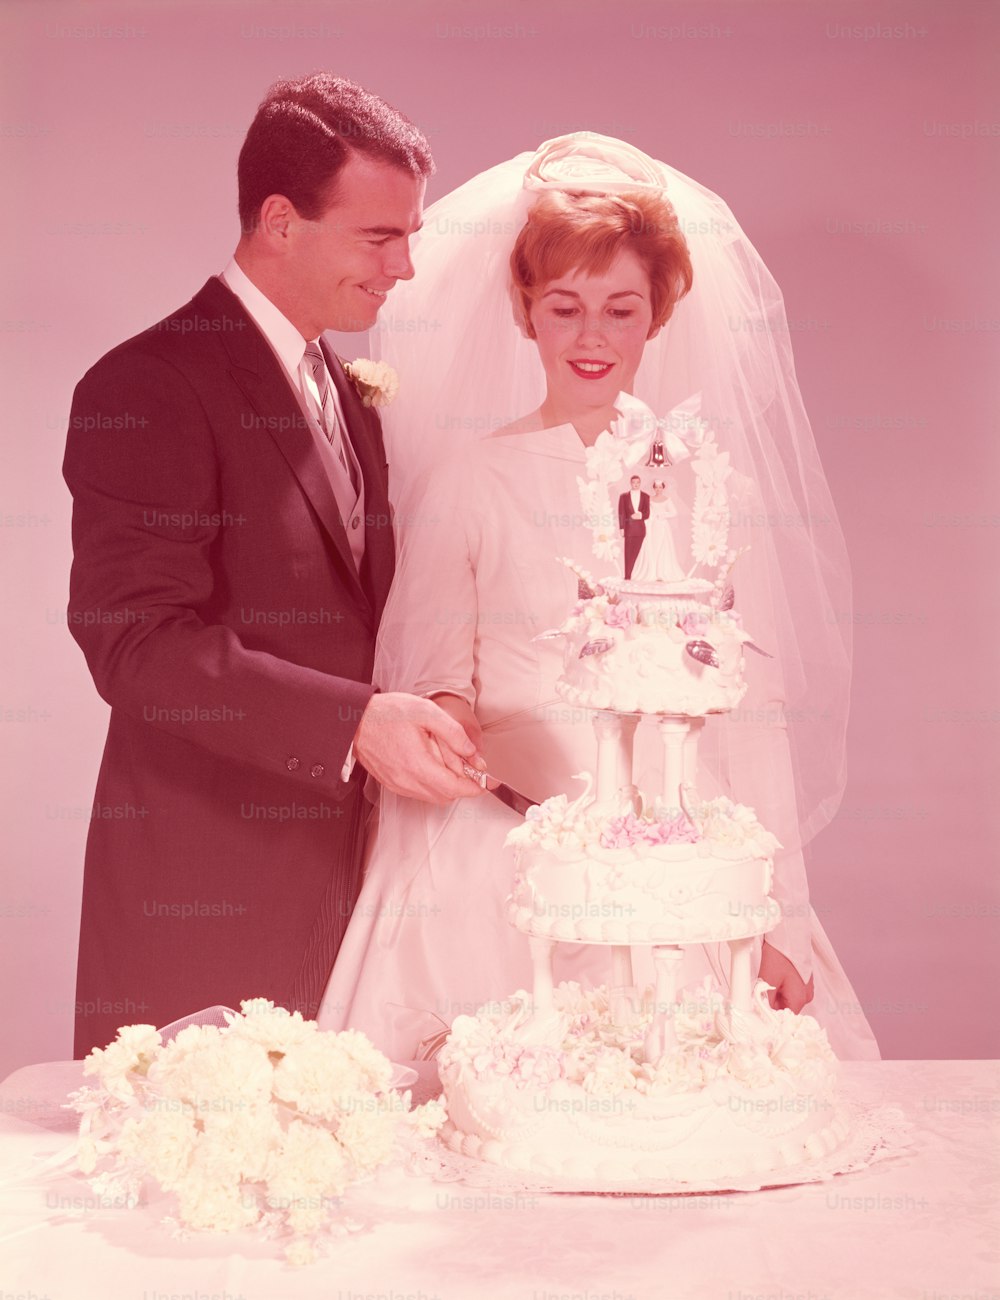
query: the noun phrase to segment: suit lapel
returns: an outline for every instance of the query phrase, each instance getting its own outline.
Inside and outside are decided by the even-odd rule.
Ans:
[[[257,415],[261,429],[271,436],[285,458],[330,538],[341,563],[345,579],[354,588],[355,596],[367,606],[372,605],[358,575],[334,493],[314,443],[309,420],[281,364],[263,335],[235,295],[218,278],[212,277],[194,299],[195,306],[211,319],[230,318],[239,328],[219,331],[231,361],[230,375]]]
[[[366,542],[361,575],[367,574],[377,620],[381,615],[393,576],[394,550],[387,488],[386,467],[379,420],[371,408],[365,407],[353,382],[346,373],[343,360],[321,339],[327,366],[337,390],[352,446],[361,468],[365,484],[365,512]]]

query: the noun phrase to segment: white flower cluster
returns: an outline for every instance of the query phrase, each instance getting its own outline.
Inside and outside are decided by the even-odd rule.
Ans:
[[[453,1023],[451,1035],[439,1058],[443,1068],[455,1061],[477,1078],[508,1077],[516,1087],[539,1091],[558,1078],[579,1084],[588,1093],[611,1096],[636,1087],[636,1067],[627,1044],[618,1040],[610,1026],[606,989],[602,988],[583,990],[576,982],[557,985],[552,998],[556,1016],[545,1044],[524,1044],[519,1031],[530,1018],[532,998],[522,989],[504,1003],[484,1005],[475,1016],[461,1016]]]
[[[748,846],[759,850],[761,856],[772,857],[776,851],[782,847],[776,836],[761,825],[752,807],[736,803],[726,796],[719,796],[692,809],[691,814],[703,837],[716,843],[739,847]]]
[[[728,452],[719,453],[713,435],[708,433],[696,452],[692,464],[696,480],[695,498],[692,514],[692,555],[697,562],[712,567],[719,567],[726,561],[730,518],[725,482],[731,472]]]
[[[581,817],[576,803],[571,804],[567,796],[563,794],[546,799],[543,803],[529,809],[525,821],[510,830],[505,840],[506,846],[539,845],[550,850],[558,848],[571,853],[582,852],[598,838],[600,823],[593,818]]]
[[[407,1131],[421,1137],[434,1133],[445,1118],[439,1103],[410,1110],[410,1094],[392,1091],[393,1065],[358,1031],[332,1033],[263,999],[242,1002],[242,1014],[228,1013],[226,1027],[191,1024],[164,1045],[154,1027],[142,1025],[124,1027],[110,1046],[90,1052],[83,1072],[98,1079],[98,1087],[85,1087],[72,1094],[69,1105],[82,1114],[77,1163],[98,1190],[135,1202],[148,1179],[176,1197],[179,1221],[185,1228],[221,1232],[260,1227],[269,1235],[292,1233],[289,1258],[298,1264],[313,1257],[317,1238],[330,1227],[345,1188],[389,1160]]]
[[[588,479],[577,478],[583,516],[593,521],[593,547],[596,557],[602,561],[614,564],[621,559],[622,551],[617,522],[617,511],[611,511],[609,486],[622,477],[625,447],[610,431],[604,431],[584,453]]]
[[[529,1015],[532,999],[522,989],[504,1004],[482,1007],[475,1017],[459,1016],[441,1056],[442,1065],[457,1063],[477,1078],[508,1077],[515,1087],[537,1091],[545,1087],[547,1078],[578,1086],[593,1096],[618,1096],[632,1092],[654,1096],[698,1092],[716,1082],[754,1089],[775,1085],[790,1091],[826,1096],[832,1086],[833,1052],[819,1024],[809,1016],[798,1016],[789,1010],[773,1011],[768,1004],[768,985],[758,980],[750,1012],[733,1012],[710,976],[683,994],[674,1014],[676,1048],[654,1063],[644,1060],[643,1040],[650,1018],[651,989],[647,990],[631,1023],[617,1025],[611,1017],[607,988],[584,989],[572,982],[557,985],[552,996],[556,1016],[545,1045],[534,1044],[528,1049],[534,1058],[560,1064],[543,1075],[536,1063],[530,1072],[510,1065],[524,1049],[518,1031]]]
[[[398,375],[393,368],[383,361],[376,362],[366,358],[359,358],[344,365],[345,371],[354,383],[365,406],[378,408],[390,404],[397,395],[399,387]]]

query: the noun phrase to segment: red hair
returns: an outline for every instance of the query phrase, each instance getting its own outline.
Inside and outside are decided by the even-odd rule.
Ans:
[[[690,290],[693,278],[689,252],[672,206],[664,195],[643,189],[613,194],[580,194],[553,190],[543,192],[530,210],[527,222],[519,233],[510,259],[511,291],[515,316],[530,338],[535,336],[530,321],[530,307],[545,285],[579,268],[592,274],[603,274],[622,250],[632,251],[640,260],[649,276],[654,330],[667,322],[677,301]]]

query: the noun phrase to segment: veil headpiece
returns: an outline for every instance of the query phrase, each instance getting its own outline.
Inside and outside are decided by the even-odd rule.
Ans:
[[[755,759],[753,735],[761,727],[787,730],[795,782],[797,823],[772,827],[789,850],[807,841],[833,817],[843,791],[851,648],[850,574],[845,544],[796,381],[782,294],[724,200],[682,173],[620,140],[580,131],[562,136],[483,172],[430,206],[413,249],[415,277],[395,287],[373,336],[373,357],[389,362],[400,375],[400,400],[383,414],[398,534],[404,547],[408,523],[420,526],[419,486],[468,439],[487,436],[540,406],[545,379],[535,346],[515,326],[509,293],[509,256],[532,203],[541,190],[610,193],[654,187],[672,204],[691,256],[694,283],[662,331],[647,343],[634,394],[660,417],[700,395],[698,413],[730,458],[740,490],[730,493],[730,544],[742,552],[732,576],[737,606],[755,641],[776,656],[747,663],[750,690],[741,708],[706,727],[702,750],[737,798],[767,806],[767,769]],[[392,683],[392,664],[383,645],[376,680]]]

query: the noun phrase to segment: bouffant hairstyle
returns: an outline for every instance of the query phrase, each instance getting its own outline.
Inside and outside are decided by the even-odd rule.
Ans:
[[[435,166],[425,137],[409,120],[376,95],[345,78],[321,73],[301,79],[277,81],[270,87],[247,132],[238,160],[239,215],[243,232],[256,230],[262,203],[270,194],[286,195],[300,215],[310,221],[320,218],[335,198],[337,176],[354,151],[392,164],[417,176],[431,176]]]
[[[646,190],[634,190],[613,194],[580,194],[553,190],[543,192],[531,208],[525,225],[520,231],[510,258],[511,292],[515,318],[528,337],[534,337],[529,309],[546,284],[579,268],[591,274],[603,274],[622,250],[630,250],[642,261],[650,280],[653,331],[664,325],[671,315],[675,305],[692,287],[692,269],[688,248],[672,206],[663,194]]]

